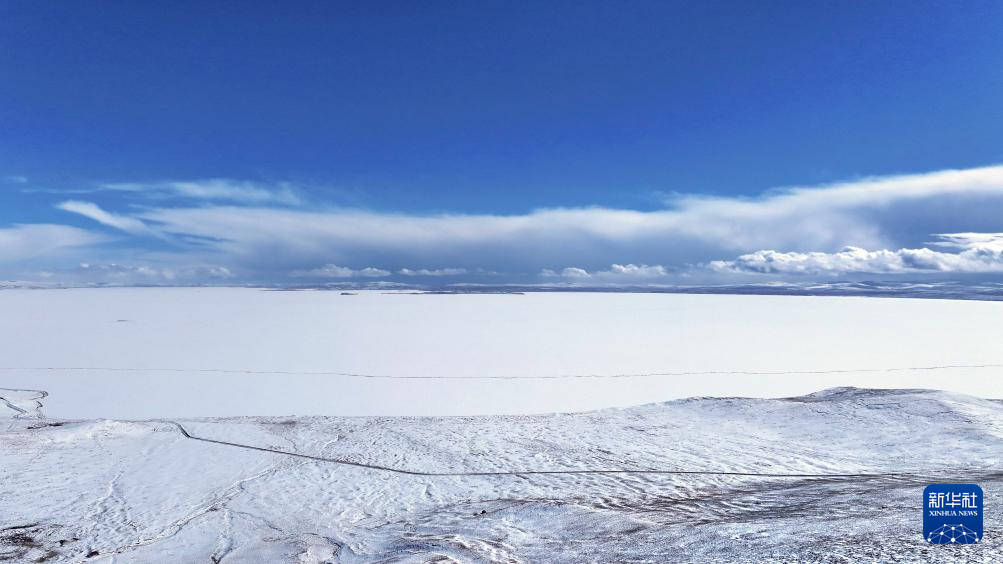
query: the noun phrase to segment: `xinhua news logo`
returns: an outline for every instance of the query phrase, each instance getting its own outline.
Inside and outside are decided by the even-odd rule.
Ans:
[[[979,543],[983,538],[983,491],[977,484],[931,484],[926,487],[923,494],[924,500],[924,536],[929,543],[954,545]]]

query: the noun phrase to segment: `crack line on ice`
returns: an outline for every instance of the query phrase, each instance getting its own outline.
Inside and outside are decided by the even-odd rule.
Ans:
[[[373,379],[448,380],[508,380],[612,378],[637,378],[669,376],[747,375],[752,376],[814,375],[860,373],[876,373],[962,369],[980,369],[1003,368],[1003,363],[990,363],[988,364],[967,364],[877,368],[860,368],[764,371],[741,370],[675,371],[642,373],[527,375],[520,376],[508,375],[437,375],[425,376],[378,374],[315,370],[264,370],[207,368],[121,367],[0,367],[0,371],[81,371],[203,373],[319,376],[336,376]]]

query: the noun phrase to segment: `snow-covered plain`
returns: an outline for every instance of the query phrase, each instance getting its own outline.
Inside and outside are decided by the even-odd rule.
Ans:
[[[225,288],[110,288],[0,291],[0,387],[48,390],[47,413],[60,416],[129,418],[258,415],[457,415],[546,413],[621,407],[693,396],[774,397],[800,395],[835,386],[944,389],[982,397],[1003,398],[1003,302],[833,297],[569,293],[510,295],[443,295],[367,292],[347,296],[335,291],[277,291]]]
[[[0,560],[72,562],[722,562],[999,561],[1003,528],[1003,408],[1000,375],[1003,303],[854,298],[624,294],[433,295],[230,289],[0,290]],[[922,537],[922,491],[926,484],[976,482],[985,491],[986,538],[976,546],[927,546]],[[848,387],[939,388],[954,392],[907,389],[868,390]]]
[[[32,418],[36,397],[26,392],[5,392],[27,415],[0,422],[2,444],[0,557],[15,561],[174,562],[843,562],[884,561],[999,562],[1003,521],[999,508],[1003,495],[1003,403],[942,392],[843,389],[790,399],[697,399],[565,415],[416,418],[259,417],[132,421],[100,420],[72,421]],[[976,482],[985,490],[986,530],[980,545],[926,546],[922,531],[922,492],[926,483]],[[195,437],[327,458],[320,460],[186,438],[178,424]],[[599,473],[590,471],[627,469],[708,473]],[[396,470],[450,474],[416,475],[360,466],[373,465]],[[584,471],[561,474],[532,474],[529,471]]]

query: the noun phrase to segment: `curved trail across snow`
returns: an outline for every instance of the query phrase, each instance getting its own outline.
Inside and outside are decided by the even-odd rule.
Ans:
[[[749,477],[844,480],[849,479],[918,479],[929,478],[931,474],[923,474],[903,472],[881,473],[812,474],[722,471],[639,469],[583,469],[438,472],[417,471],[281,450],[197,436],[192,434],[179,422],[172,420],[154,420],[174,425],[185,439],[317,461],[404,475],[432,477],[555,475],[580,475],[584,474],[601,475],[712,475]],[[997,478],[1003,476],[1003,472],[987,472],[983,469],[946,469],[937,476],[985,474],[989,477]],[[37,417],[42,417],[40,410],[42,406],[41,400],[48,396],[48,392],[39,390],[0,388],[5,391],[30,392],[37,395],[28,399],[36,404]],[[16,413],[15,418],[23,417],[28,411],[16,405],[7,398],[0,396],[0,400]]]
[[[171,420],[160,420],[175,426],[186,439],[295,457],[404,475],[433,477],[490,476],[559,475],[605,474],[616,475],[715,475],[749,477],[817,479],[832,479],[836,480],[857,479],[878,479],[882,478],[897,479],[918,479],[929,478],[930,474],[905,473],[901,472],[889,473],[815,474],[740,472],[732,471],[703,471],[640,469],[586,469],[540,470],[480,471],[454,472],[432,472],[416,471],[299,453],[201,437],[191,434],[181,423]],[[984,474],[986,470],[945,470],[937,476]],[[991,473],[992,476],[1001,476],[1003,473]]]

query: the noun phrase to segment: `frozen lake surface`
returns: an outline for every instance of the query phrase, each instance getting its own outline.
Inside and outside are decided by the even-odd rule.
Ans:
[[[1003,398],[1003,302],[834,297],[584,293],[547,293],[500,295],[443,295],[367,292],[345,295],[331,291],[279,291],[225,288],[111,288],[107,289],[0,290],[0,387],[48,390],[47,415],[76,418],[130,418],[256,415],[455,415],[566,412],[632,405],[696,396],[786,397],[836,386],[942,389],[990,398]]]

